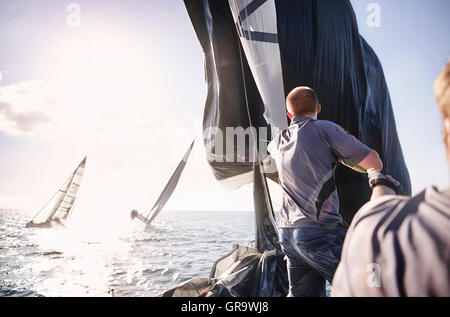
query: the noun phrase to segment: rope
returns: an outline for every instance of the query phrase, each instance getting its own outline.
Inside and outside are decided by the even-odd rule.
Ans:
[[[237,38],[239,52],[241,73],[243,81],[245,99],[247,114],[249,122],[253,143],[253,149],[256,153],[257,165],[255,167],[260,169],[260,173],[262,176],[264,184],[264,187],[267,192],[266,198],[270,201],[267,202],[270,204],[271,213],[270,211],[268,217],[269,215],[270,220],[275,227],[275,231],[278,227],[273,213],[272,201],[264,173],[264,169],[261,170],[262,166],[262,162],[259,151],[259,147],[257,145],[257,137],[255,134],[255,130],[253,125],[249,108],[248,96],[246,86],[246,82],[244,68],[242,53],[243,47],[240,41],[239,37]],[[235,22],[236,29],[238,36],[240,35],[239,28],[239,24]],[[247,7],[245,9],[247,12]]]

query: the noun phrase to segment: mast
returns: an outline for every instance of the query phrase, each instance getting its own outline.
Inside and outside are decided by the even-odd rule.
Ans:
[[[278,242],[278,231],[276,230],[277,226],[274,216],[273,208],[267,183],[266,177],[264,173],[261,161],[258,158],[254,165],[253,196],[255,215],[255,247],[261,252],[277,249],[281,249]]]

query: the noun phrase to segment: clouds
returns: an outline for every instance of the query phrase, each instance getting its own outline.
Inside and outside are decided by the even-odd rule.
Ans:
[[[0,131],[13,135],[22,133],[29,134],[37,131],[42,127],[52,121],[53,117],[52,114],[55,101],[49,96],[49,88],[44,83],[31,81],[27,81],[14,85],[4,86],[0,86]]]
[[[38,111],[19,112],[15,112],[12,108],[10,104],[6,102],[0,101],[0,113],[5,121],[6,132],[11,131],[17,131],[26,133],[31,132],[38,126],[42,124],[51,120],[51,117],[42,112]]]
[[[122,82],[122,85],[111,88],[113,82],[106,78],[96,78],[96,80],[87,79],[77,86],[74,82],[23,81],[13,85],[0,86],[0,131],[7,134],[4,145],[0,143],[0,163],[2,155],[7,164],[0,164],[0,177],[10,168],[14,172],[10,177],[25,189],[17,191],[17,199],[13,201],[0,201],[0,208],[5,205],[10,206],[17,202],[16,207],[31,206],[37,209],[42,202],[32,197],[46,197],[55,190],[55,186],[65,178],[74,164],[84,155],[88,155],[88,170],[83,186],[85,191],[79,204],[87,204],[87,211],[94,205],[112,202],[110,207],[123,211],[132,201],[142,200],[142,207],[149,203],[149,192],[156,196],[192,140],[195,120],[187,114],[181,117],[168,115],[168,105],[140,82]],[[19,136],[25,136],[30,148],[23,152],[24,157],[20,161],[20,155],[12,144],[24,139]],[[39,195],[32,196],[35,184],[39,184]],[[39,153],[31,153],[31,148],[36,148]],[[197,157],[192,153],[191,162]],[[34,170],[29,166],[39,166]]]

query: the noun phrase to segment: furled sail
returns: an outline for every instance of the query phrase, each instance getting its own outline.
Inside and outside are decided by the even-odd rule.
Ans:
[[[82,179],[86,162],[86,156],[75,170],[64,183],[61,187],[50,200],[34,217],[27,225],[27,227],[40,226],[49,226],[52,220],[58,221],[67,219],[73,208],[75,201]]]
[[[194,139],[186,152],[175,170],[161,193],[154,205],[149,212],[145,217],[138,213],[137,211],[133,210],[131,214],[131,218],[137,218],[146,224],[150,224],[161,211],[173,193],[178,183],[185,166],[193,148],[196,139]]]

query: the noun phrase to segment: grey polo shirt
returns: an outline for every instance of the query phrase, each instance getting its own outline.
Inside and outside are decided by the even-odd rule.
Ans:
[[[322,120],[315,120],[305,117],[295,117],[289,127],[285,129],[269,144],[268,149],[277,166],[280,184],[283,189],[283,201],[280,213],[280,228],[297,228],[307,219],[324,224],[331,224],[343,222],[339,211],[339,201],[334,179],[334,166],[339,158],[345,158],[359,164],[369,153],[371,149],[346,132],[343,128],[333,122]]]

